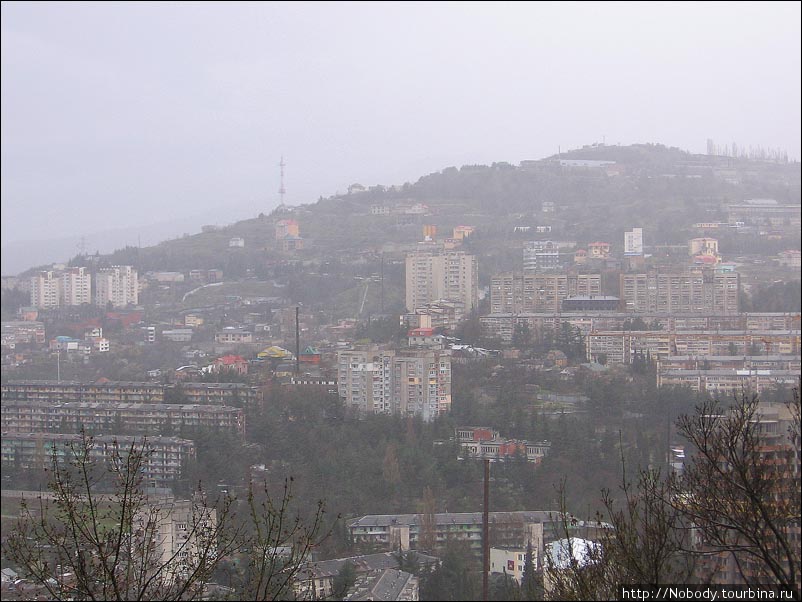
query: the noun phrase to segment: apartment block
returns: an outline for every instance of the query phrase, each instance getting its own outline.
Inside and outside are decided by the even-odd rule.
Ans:
[[[227,430],[245,434],[245,419],[243,409],[216,405],[107,402],[66,402],[32,401],[24,402],[3,400],[0,410],[0,423],[3,432],[80,432],[81,428],[96,432],[118,432],[123,431],[141,434],[171,434],[184,428],[193,429]]]
[[[95,293],[95,304],[105,308],[109,303],[115,307],[125,307],[130,304],[134,305],[138,304],[138,278],[137,271],[131,266],[115,266],[98,270],[95,277],[96,282]]]
[[[737,314],[739,310],[739,298],[740,278],[738,272],[712,272],[708,270],[695,270],[683,273],[663,273],[659,272],[620,274],[620,295],[625,311],[637,313],[708,313]]]
[[[418,307],[440,300],[457,301],[464,303],[464,311],[469,312],[478,304],[478,264],[475,256],[469,255],[462,251],[446,251],[420,250],[408,254],[406,258],[406,306],[408,311],[415,312]]]
[[[134,538],[134,547],[147,547],[149,554],[145,556],[151,558],[153,566],[144,567],[145,575],[157,567],[162,567],[161,578],[168,583],[185,578],[204,562],[208,563],[210,559],[207,555],[216,553],[216,539],[217,517],[216,510],[196,501],[167,499],[161,502],[147,504],[135,513],[133,520],[138,538]]]
[[[195,444],[189,440],[172,437],[141,437],[118,435],[98,435],[93,438],[94,444],[90,452],[90,458],[99,462],[107,460],[116,448],[124,458],[127,449],[144,447],[147,452],[143,468],[143,476],[149,484],[166,485],[181,477],[182,469],[186,462],[195,457]],[[81,436],[77,434],[49,433],[2,433],[2,468],[43,470],[51,467],[54,450],[59,459],[66,461],[80,444]]]
[[[257,388],[241,383],[214,383],[186,382],[179,385],[169,385],[147,382],[112,381],[90,383],[84,383],[76,381],[55,381],[33,380],[31,381],[11,381],[0,384],[0,392],[3,404],[13,401],[26,402],[34,401],[59,402],[100,402],[161,403],[171,396],[187,403],[200,405],[211,404],[237,407],[255,402],[258,396]]]
[[[56,271],[42,271],[31,278],[30,285],[31,305],[36,308],[49,309],[55,308],[61,306],[61,279]]]
[[[491,281],[491,313],[511,313],[515,314],[527,312],[560,312],[563,302],[567,297],[601,295],[601,274],[544,274],[508,272],[495,275]]]
[[[465,312],[464,303],[461,301],[454,301],[441,300],[421,305],[416,308],[413,313],[405,314],[402,317],[402,323],[407,329],[420,328],[442,328],[452,332],[455,330],[459,322],[463,319]]]
[[[348,525],[352,540],[356,545],[365,545],[374,549],[401,550],[418,550],[423,532],[423,516],[419,514],[397,514],[393,515],[368,515],[351,521]],[[546,511],[518,511],[514,512],[490,512],[490,545],[497,547],[516,546],[525,547],[529,542],[539,555],[543,553],[544,537],[548,539],[559,520],[558,513]],[[476,555],[480,555],[482,550],[482,512],[467,513],[438,513],[433,515],[435,545],[439,547],[450,541],[464,541]]]
[[[375,347],[369,349],[338,351],[338,393],[347,406],[363,414],[378,413],[409,416],[420,416],[427,421],[448,412],[451,406],[451,359],[448,351],[432,350],[382,350]]]
[[[643,255],[643,232],[642,228],[633,228],[633,230],[625,232],[624,239],[624,251],[625,255]]]
[[[693,370],[672,369],[657,371],[657,386],[682,386],[689,387],[696,392],[705,391],[713,396],[732,398],[733,394],[739,394],[743,392],[760,393],[767,388],[784,387],[791,388],[798,386],[801,373],[799,370],[747,370],[725,369]]]
[[[609,364],[629,364],[638,356],[650,357],[654,361],[663,360],[673,355],[692,355],[700,357],[730,355],[757,355],[761,354],[800,355],[800,330],[774,331],[737,331],[594,331],[585,336],[588,361],[598,361],[602,359]]]
[[[802,356],[796,355],[774,355],[726,356],[709,356],[701,357],[690,355],[676,355],[662,359],[658,364],[658,371],[677,370],[742,370],[751,371],[774,370],[783,370],[800,371],[802,367]]]

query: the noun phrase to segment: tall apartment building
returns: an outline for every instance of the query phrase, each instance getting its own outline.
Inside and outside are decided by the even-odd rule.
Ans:
[[[412,313],[419,307],[438,300],[461,301],[464,305],[465,311],[469,312],[478,304],[478,264],[475,256],[467,254],[463,251],[415,251],[406,256],[406,308]]]
[[[76,267],[65,270],[61,275],[61,292],[63,305],[79,305],[91,303],[91,276],[85,267]]]
[[[642,228],[633,228],[633,230],[624,232],[624,251],[625,255],[643,255],[643,233]]]
[[[601,295],[601,274],[541,274],[508,272],[495,275],[491,281],[491,313],[553,312],[561,311],[563,300],[570,296],[583,295]]]
[[[30,283],[31,305],[34,307],[47,309],[59,307],[61,304],[61,281],[57,272],[49,271],[43,271],[32,277]]]
[[[138,301],[138,280],[137,271],[131,266],[112,266],[114,267],[97,270],[96,279],[95,304],[104,308],[110,301],[114,307],[124,307],[130,304],[136,305]]]
[[[739,295],[740,275],[736,272],[715,272],[695,270],[683,273],[663,273],[659,272],[620,274],[620,296],[626,311],[638,313],[704,313],[735,314],[739,313]]]
[[[528,241],[523,248],[523,269],[527,272],[540,272],[556,270],[560,269],[560,257],[557,243],[550,241]]]
[[[374,348],[338,352],[338,391],[347,406],[363,414],[378,413],[412,416],[419,416],[428,421],[451,410],[451,361],[448,353],[436,350],[397,351]]]

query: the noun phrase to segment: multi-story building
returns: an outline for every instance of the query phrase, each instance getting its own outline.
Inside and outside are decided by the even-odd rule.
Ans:
[[[417,308],[439,300],[458,301],[463,303],[465,312],[470,312],[478,303],[478,264],[475,256],[467,254],[463,251],[433,251],[427,250],[411,252],[406,258],[406,304],[407,310],[414,313]]]
[[[559,330],[565,323],[580,330],[584,336],[592,331],[628,330],[627,323],[632,323],[633,315],[628,313],[605,311],[566,311],[558,313],[553,312],[493,313],[479,318],[482,326],[489,336],[497,337],[506,342],[511,342],[515,326],[527,326],[531,332],[542,332],[546,330]],[[647,324],[655,324],[662,330],[668,331],[683,330],[756,330],[764,331],[800,329],[800,313],[771,313],[711,314],[672,314],[656,313],[642,314],[637,317]]]
[[[103,462],[113,453],[118,453],[123,456],[131,449],[146,449],[142,473],[148,484],[159,486],[168,484],[181,477],[186,462],[195,457],[195,443],[189,440],[172,437],[141,437],[118,435],[98,435],[93,438],[93,445],[90,450],[90,459]],[[2,468],[40,470],[51,468],[54,453],[62,461],[67,461],[72,453],[80,450],[81,435],[57,433],[2,433]]]
[[[742,330],[730,331],[632,331],[592,331],[585,337],[587,357],[589,361],[597,361],[601,359],[609,364],[631,364],[636,357],[648,357],[654,361],[662,360],[673,355],[693,355],[701,357],[705,356],[774,354],[787,355],[800,355],[800,330],[772,331]]]
[[[495,275],[491,281],[491,313],[507,313],[542,312],[546,311],[559,312],[565,299],[572,296],[583,295],[588,296],[601,294],[601,274],[543,274],[507,272]]]
[[[798,204],[779,204],[776,200],[768,199],[752,199],[739,204],[728,204],[728,222],[730,226],[749,225],[780,230],[790,229],[798,232],[802,221],[802,206]]]
[[[712,272],[708,270],[694,270],[684,273],[663,273],[659,272],[620,274],[620,295],[624,309],[631,312],[640,313],[739,313],[739,287],[740,281],[738,272]]]
[[[186,429],[232,430],[244,435],[245,429],[244,409],[217,405],[109,402],[89,402],[9,401],[3,400],[0,410],[0,422],[3,432],[80,432],[81,428],[95,432],[127,432],[143,434],[170,434]]]
[[[559,246],[555,243],[551,241],[530,241],[524,244],[523,251],[523,268],[525,272],[540,272],[556,270],[560,268],[560,261]]]
[[[449,541],[465,541],[474,553],[481,554],[482,546],[482,512],[469,513],[437,513],[432,516],[434,534],[424,534],[426,518],[419,514],[369,515],[350,521],[348,525],[352,540],[356,545],[366,545],[375,549],[400,550],[418,550],[427,535],[433,539],[436,546],[443,546]],[[552,533],[552,527],[559,525],[559,513],[544,511],[518,511],[514,512],[490,512],[490,546],[514,546],[525,547],[530,543],[538,555],[542,555],[544,542]]]
[[[799,548],[801,533],[799,511],[799,485],[800,463],[799,440],[793,441],[794,429],[798,432],[799,416],[785,403],[759,402],[750,426],[756,439],[748,453],[750,474],[746,477],[751,485],[759,478],[759,487],[747,493],[734,493],[735,499],[729,500],[731,506],[736,502],[742,502],[747,512],[759,503],[773,517],[768,521],[761,520],[752,527],[751,523],[742,523],[750,534],[750,541],[746,542],[742,531],[721,532],[720,522],[713,528],[720,538],[727,541],[726,547],[706,540],[702,533],[692,532],[699,553],[696,574],[700,581],[714,585],[741,585],[776,582],[767,566],[758,562],[753,554],[741,552],[754,547],[754,540],[759,540],[765,558],[771,558],[777,569],[795,580],[798,589],[800,583]],[[759,502],[753,502],[751,495],[756,489]],[[722,464],[726,464],[731,458],[722,458]],[[795,592],[789,592],[789,597],[793,597]]]
[[[643,232],[642,228],[633,228],[633,230],[624,232],[624,251],[625,255],[643,255]]]
[[[802,367],[802,356],[796,355],[763,355],[741,356],[709,356],[701,357],[689,355],[677,355],[661,359],[658,363],[658,371],[675,370],[744,370],[748,371],[767,370],[794,370],[799,371]]]
[[[61,293],[63,305],[73,306],[85,304],[89,304],[92,302],[91,291],[91,276],[85,267],[74,267],[66,270],[61,274]]]
[[[253,333],[244,329],[232,327],[228,327],[215,333],[215,343],[234,344],[250,343],[253,342]]]
[[[373,347],[369,349],[338,351],[338,391],[347,406],[363,414],[379,413],[409,416],[419,416],[428,421],[451,410],[451,359],[447,351],[435,350],[415,350],[403,351],[383,350]]]
[[[130,304],[138,305],[138,278],[137,271],[131,266],[115,266],[98,270],[95,277],[96,284],[95,289],[95,304],[105,308],[110,302],[113,307],[125,307]]]
[[[686,386],[695,391],[705,391],[714,396],[722,396],[730,398],[735,394],[747,391],[758,394],[768,388],[785,387],[789,389],[798,386],[801,373],[800,370],[751,370],[719,369],[697,370],[671,369],[667,370],[659,370],[657,374],[657,386]]]
[[[42,271],[31,278],[30,285],[31,305],[38,308],[49,309],[61,306],[61,280],[57,272],[51,271]]]
[[[159,578],[170,584],[187,576],[197,569],[203,562],[208,563],[217,552],[217,517],[216,510],[196,501],[168,499],[164,501],[148,504],[139,509],[133,517],[134,529],[138,537],[133,540],[135,549],[142,547],[143,553],[135,556],[147,558],[149,566],[141,567],[143,574],[150,576],[151,571],[160,570]]]
[[[700,255],[717,257],[719,256],[718,245],[718,240],[714,238],[704,237],[691,239],[688,244],[689,248],[689,255],[693,256]]]
[[[99,402],[164,403],[165,399],[200,405],[211,404],[233,406],[237,407],[253,403],[258,397],[257,388],[241,383],[213,383],[185,382],[178,385],[169,385],[147,382],[112,381],[92,383],[84,383],[76,381],[35,381],[9,381],[0,385],[3,403],[14,401],[26,402],[30,401],[63,402]]]
[[[424,304],[416,308],[413,313],[404,314],[401,321],[403,326],[408,329],[417,328],[423,328],[444,329],[452,332],[456,329],[459,322],[463,319],[464,313],[464,303],[460,301],[437,300],[431,303]]]

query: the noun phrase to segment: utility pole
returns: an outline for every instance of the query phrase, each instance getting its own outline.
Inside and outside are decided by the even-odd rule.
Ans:
[[[489,525],[489,491],[490,459],[484,458],[484,496],[483,519],[483,572],[482,591],[483,595],[482,599],[486,602],[489,600],[489,574],[490,564]]]
[[[300,346],[299,313],[299,306],[296,306],[295,319],[296,350],[296,361],[295,372],[296,378],[300,372],[300,368],[299,364],[300,360]]]

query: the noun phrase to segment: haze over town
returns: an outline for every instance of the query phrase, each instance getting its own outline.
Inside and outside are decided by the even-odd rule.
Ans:
[[[74,255],[83,236],[85,249],[109,251],[117,244],[153,244],[164,238],[197,231],[205,223],[227,223],[271,209],[278,203],[278,161],[286,157],[286,202],[294,205],[344,191],[351,183],[400,185],[448,166],[537,159],[591,142],[623,143],[655,142],[703,153],[707,137],[721,144],[784,149],[792,160],[800,158],[800,7],[798,3],[733,3],[723,11],[718,3],[491,3],[183,4],[19,3],[2,4],[2,269],[5,274]]]

